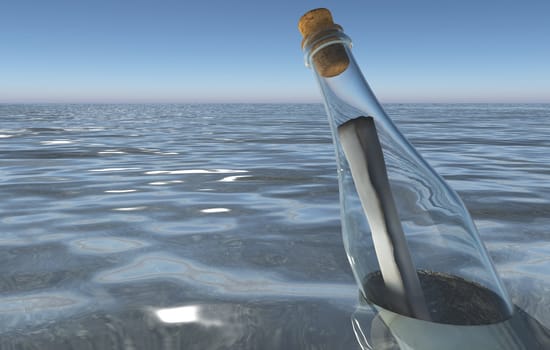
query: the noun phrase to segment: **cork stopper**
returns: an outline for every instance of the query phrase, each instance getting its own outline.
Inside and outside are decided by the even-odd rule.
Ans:
[[[298,28],[303,37],[306,38],[310,35],[324,29],[329,29],[333,27],[334,23],[332,15],[328,9],[324,8],[318,8],[309,11],[303,15],[300,19],[298,24]]]
[[[345,71],[349,65],[349,58],[343,45],[336,43],[323,48],[316,53],[312,58],[312,62],[320,75],[324,77],[333,77],[338,75]],[[334,30],[336,26],[333,20],[332,15],[328,9],[324,8],[318,8],[308,12],[301,17],[298,24],[298,28],[303,37],[302,46],[308,38],[326,30]]]

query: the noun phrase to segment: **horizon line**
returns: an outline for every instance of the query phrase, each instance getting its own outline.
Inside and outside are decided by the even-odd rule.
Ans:
[[[175,104],[198,104],[284,104],[323,104],[323,100],[285,101],[254,100],[248,101],[244,100],[240,101],[157,101],[135,101],[131,100],[111,101],[106,100],[90,101],[43,101],[38,100],[34,101],[0,101],[0,105],[33,105],[48,104],[52,105],[56,104],[75,105],[97,104],[110,105],[130,105]],[[550,101],[498,101],[490,100],[486,101],[472,100],[461,100],[425,101],[420,100],[416,101],[412,100],[407,101],[391,100],[380,100],[380,104],[550,104]]]

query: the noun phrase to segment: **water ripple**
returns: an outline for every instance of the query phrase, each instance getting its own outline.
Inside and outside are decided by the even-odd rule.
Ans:
[[[349,318],[357,300],[356,288],[341,241],[337,179],[331,136],[322,105],[0,105],[2,123],[0,131],[0,286],[0,348],[27,349],[195,348],[273,349],[294,348],[304,349],[353,348],[354,340]],[[397,104],[386,107],[396,124],[429,161],[459,193],[469,209],[515,304],[550,327],[549,236],[550,230],[549,105],[423,105]],[[173,310],[172,317],[179,316],[182,307],[199,306],[196,316],[215,323],[164,323],[154,310]]]
[[[132,239],[117,237],[106,237],[102,238],[79,239],[69,243],[75,249],[77,254],[107,254],[123,252],[144,247],[149,244],[146,242]]]
[[[239,295],[248,297],[252,296],[266,298],[270,296],[284,296],[319,298],[338,298],[351,299],[356,297],[357,293],[356,288],[349,284],[325,283],[294,283],[284,280],[272,273],[256,271],[256,270],[220,268],[200,264],[190,260],[163,255],[161,256],[152,255],[140,258],[123,267],[101,272],[96,278],[101,283],[125,284],[142,281],[149,281],[173,279],[192,286],[197,289],[223,295]]]

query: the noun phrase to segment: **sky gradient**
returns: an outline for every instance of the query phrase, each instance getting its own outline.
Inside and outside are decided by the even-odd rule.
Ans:
[[[178,0],[47,0],[7,0],[0,2],[0,103],[57,102],[317,102],[320,97],[312,72],[304,66],[297,24],[300,15],[313,8],[328,7],[354,43],[354,55],[376,95],[384,102],[550,102],[550,1],[464,0],[460,1],[422,0],[383,1],[365,0],[343,1],[281,0],[276,1]]]

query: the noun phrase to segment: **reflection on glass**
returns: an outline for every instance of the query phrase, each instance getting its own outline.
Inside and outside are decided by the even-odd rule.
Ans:
[[[385,112],[368,85],[353,57],[350,38],[346,36],[341,27],[332,22],[332,16],[327,9],[315,9],[301,17],[299,27],[304,37],[303,48],[308,66],[312,67],[322,92],[336,150],[344,246],[358,286],[364,296],[379,307],[422,320],[459,325],[496,324],[512,316],[513,307],[508,295],[478,234],[474,223],[459,197],[422,157],[408,141]]]

